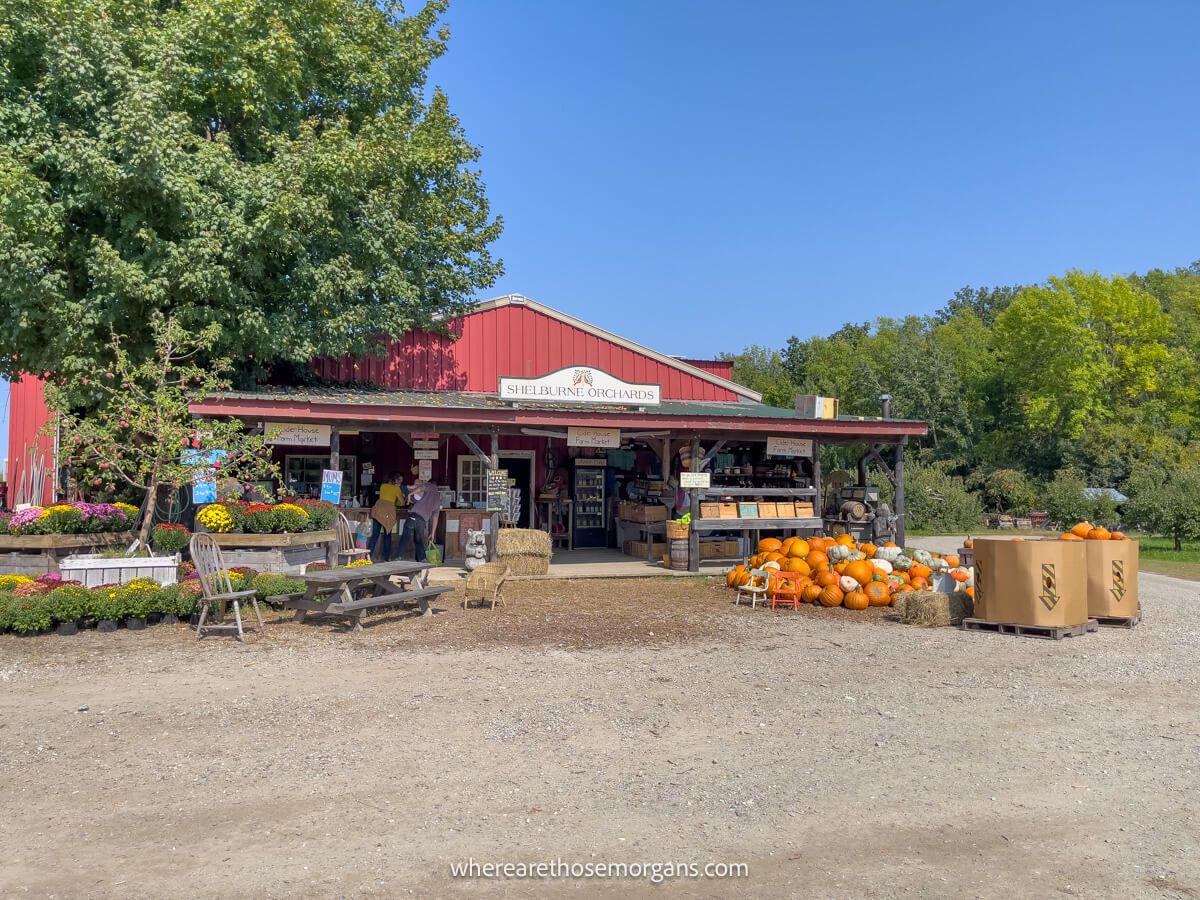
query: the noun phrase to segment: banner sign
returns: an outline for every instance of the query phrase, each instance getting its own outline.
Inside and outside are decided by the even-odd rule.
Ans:
[[[439,458],[439,454],[437,449],[415,449],[413,453],[413,458],[418,461],[423,460],[435,460]]]
[[[437,449],[438,445],[438,440],[422,439],[414,439],[412,445],[414,449]]]
[[[813,454],[813,439],[768,436],[766,451],[766,456],[791,457],[804,457],[811,458]]]
[[[628,383],[602,370],[587,366],[572,366],[535,378],[499,377],[499,398],[504,400],[517,402],[521,401],[590,404],[611,404],[637,406],[657,406],[661,404],[661,389],[659,385]]]
[[[436,432],[421,432],[413,431],[410,436],[415,440],[418,439],[425,439],[436,440],[440,438],[440,433]]]
[[[306,447],[329,447],[331,440],[331,425],[306,424],[268,423],[266,427],[266,443],[271,444],[290,445]]]
[[[680,488],[711,488],[711,472],[680,472]]]
[[[568,426],[567,441],[567,447],[619,448],[621,444],[621,429]]]

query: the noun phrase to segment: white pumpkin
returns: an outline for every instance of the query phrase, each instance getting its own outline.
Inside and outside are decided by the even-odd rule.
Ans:
[[[839,544],[835,544],[826,550],[828,558],[835,562],[842,561],[848,559],[851,552],[850,548]]]
[[[846,593],[854,591],[860,590],[860,586],[857,580],[849,576],[843,575],[839,577],[838,584],[842,591]]]
[[[875,559],[886,561],[893,564],[903,553],[902,548],[896,547],[881,547],[876,548]]]
[[[782,568],[779,563],[775,561],[768,561],[763,564],[760,568],[764,570],[771,569],[778,571]]]
[[[856,561],[866,559],[865,554],[858,550],[852,550],[847,558],[850,561]]]
[[[907,556],[900,554],[893,562],[893,567],[898,570],[905,571],[911,567],[913,561]]]
[[[875,559],[870,560],[873,567],[878,571],[885,575],[889,574],[893,572],[893,564],[885,559]]]

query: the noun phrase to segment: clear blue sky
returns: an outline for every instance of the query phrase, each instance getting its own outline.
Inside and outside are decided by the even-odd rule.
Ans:
[[[1197,83],[1194,38],[1200,30],[1200,4],[1179,2],[921,2],[796,3],[632,2],[589,3],[451,0],[449,52],[432,70],[471,137],[485,151],[481,164],[494,207],[507,221],[498,249],[508,271],[493,293],[520,292],[670,353],[705,356],[755,343],[781,346],[790,334],[827,333],[846,321],[933,311],[961,287],[1038,281],[1072,267],[1111,273],[1187,264],[1200,256],[1196,230],[1200,201],[1200,120],[1193,113]]]
[[[452,0],[450,50],[431,73],[484,155],[481,164],[494,207],[507,223],[497,247],[508,273],[489,295],[518,291],[669,353],[703,356],[830,331],[846,321],[934,310],[960,286],[1034,282],[1074,266],[1109,273],[1187,264],[1200,255],[1200,119],[1193,114],[1197,83],[1194,38],[1200,31],[1200,4],[1189,2],[896,2],[818,3],[611,2],[603,4],[522,0]]]

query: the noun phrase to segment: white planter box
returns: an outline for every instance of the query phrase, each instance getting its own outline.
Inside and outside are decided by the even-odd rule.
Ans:
[[[177,567],[180,561],[179,554],[169,557],[135,557],[105,558],[97,554],[80,554],[66,557],[60,561],[59,568],[63,580],[77,580],[89,588],[104,584],[123,584],[139,578],[149,578],[163,585],[175,584],[177,580]]]

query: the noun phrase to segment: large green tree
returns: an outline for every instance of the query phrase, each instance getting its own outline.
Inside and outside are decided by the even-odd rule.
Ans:
[[[428,65],[445,50],[447,35],[438,25],[444,1],[430,2],[409,17],[391,0],[0,0],[0,314],[0,374],[52,370],[75,380],[93,373],[106,354],[113,330],[133,357],[153,354],[152,318],[162,313],[187,330],[221,327],[213,353],[262,363],[368,350],[377,335],[397,335],[462,308],[474,292],[492,284],[501,268],[487,248],[500,231],[473,165],[478,157],[440,91],[427,88]]]

